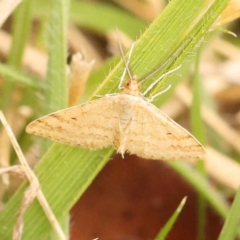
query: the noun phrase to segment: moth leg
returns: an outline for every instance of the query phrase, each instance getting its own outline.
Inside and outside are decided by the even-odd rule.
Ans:
[[[100,98],[114,96],[118,94],[119,93],[110,93],[112,94],[100,95],[96,94],[98,95],[93,95],[96,97]]]
[[[117,152],[121,154],[123,159],[124,157],[124,155],[126,151],[126,147],[127,143],[130,130],[131,122],[131,121],[130,119],[127,123],[127,125],[121,125],[121,122],[119,125],[119,146],[117,150]]]
[[[168,75],[172,74],[174,72],[180,68],[181,66],[180,64],[179,66],[167,72],[162,75],[156,80],[144,91],[143,95],[145,96],[158,82],[162,79]]]
[[[162,94],[166,92],[171,88],[171,83],[167,88],[160,92],[154,95],[147,99],[148,102],[152,102],[155,98]]]
[[[127,136],[127,132],[123,130],[121,126],[120,127],[120,135],[119,142],[119,146],[117,150],[117,153],[119,153],[123,156],[121,157],[124,158],[124,155],[126,151],[126,146]]]

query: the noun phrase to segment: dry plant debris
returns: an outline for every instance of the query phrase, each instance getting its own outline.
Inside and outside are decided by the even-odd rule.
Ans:
[[[34,199],[37,197],[41,206],[58,237],[62,240],[67,240],[61,228],[44,195],[40,188],[40,185],[36,176],[29,166],[13,133],[2,111],[0,111],[0,119],[9,137],[12,144],[21,163],[21,166],[17,166],[9,167],[5,169],[0,169],[0,174],[8,172],[18,173],[19,176],[25,175],[28,179],[31,185],[25,191],[23,199],[18,214],[16,223],[13,232],[13,240],[20,240],[22,235],[23,227],[24,223],[23,220],[23,216],[25,212]]]

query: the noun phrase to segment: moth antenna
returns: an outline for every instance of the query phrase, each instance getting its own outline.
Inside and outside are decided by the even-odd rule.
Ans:
[[[128,59],[126,60],[123,49],[119,33],[118,28],[117,30],[117,37],[120,51],[123,62],[124,60],[125,68],[123,74],[122,74],[118,88],[121,89],[122,89],[122,84],[124,80],[126,73],[127,72],[129,76],[131,82],[132,80],[132,75],[129,68],[129,64],[132,53],[134,46],[135,42],[132,44],[129,52]]]

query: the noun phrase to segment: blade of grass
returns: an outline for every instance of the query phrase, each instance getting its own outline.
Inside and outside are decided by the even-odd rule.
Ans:
[[[85,1],[78,1],[74,0],[76,1],[72,1],[71,8],[71,20],[78,25],[87,28],[96,32],[100,34],[105,34],[116,29],[116,26],[126,34],[134,39],[140,35],[141,31],[144,31],[147,26],[147,24],[144,20],[140,19],[121,9],[113,5],[100,3],[92,3]],[[98,19],[101,21],[96,21]],[[108,20],[111,19],[111,21]]]
[[[51,12],[49,28],[49,56],[47,76],[47,90],[45,94],[46,101],[50,104],[46,105],[45,114],[67,107],[68,91],[68,87],[66,73],[66,61],[67,57],[66,40],[66,27],[68,15],[68,10],[69,0],[51,0]]]
[[[49,104],[44,109],[45,114],[64,108],[68,106],[68,82],[66,70],[67,50],[66,33],[67,29],[68,15],[70,0],[51,0],[51,11],[49,29],[49,56],[47,76],[47,81],[48,87],[46,93],[46,100]],[[51,141],[42,141],[42,151],[45,152],[51,144]],[[69,220],[67,215],[63,217],[62,222],[64,223]],[[52,238],[57,235],[52,232],[51,237]]]
[[[70,221],[70,217],[69,215],[65,215],[67,216],[65,217],[61,220],[60,224],[65,234],[66,238],[66,240],[70,239],[70,224],[69,225]],[[58,236],[54,233],[53,232],[50,236],[50,239],[48,240],[59,240]]]
[[[49,38],[49,57],[47,79],[48,87],[46,93],[46,99],[48,103],[48,108],[45,109],[46,113],[62,108],[67,106],[67,94],[68,86],[67,88],[66,67],[66,42],[65,38],[66,34],[67,14],[68,10],[69,0],[63,0],[60,2],[57,0],[52,0],[52,13],[50,21]],[[46,146],[47,148],[47,143],[44,142],[43,147]],[[14,62],[18,60],[12,60]],[[46,221],[46,219],[43,220]]]
[[[153,80],[167,72],[169,70],[178,66],[194,47],[204,38],[204,34],[212,25],[216,17],[224,8],[228,0],[227,0],[216,5],[216,1],[212,1],[208,4],[202,1],[198,2],[183,2],[180,0],[176,0],[176,4],[169,4],[165,10],[161,13],[161,17],[156,19],[135,44],[130,63],[131,72],[137,75],[139,80],[160,66],[163,66],[157,73],[142,84],[143,90],[145,90]],[[120,61],[98,88],[97,88],[94,95],[98,94],[103,95],[110,92],[116,92],[117,86],[124,67],[123,61]],[[166,80],[171,76],[167,75],[149,94],[154,95],[160,91]],[[185,24],[179,24],[179,22],[175,21],[177,15],[183,17],[179,21]],[[165,20],[169,18],[171,22],[169,23]],[[171,23],[171,27],[167,26]],[[155,32],[151,30],[155,28]]]
[[[68,85],[66,71],[67,48],[66,37],[66,30],[68,15],[69,4],[69,0],[60,0],[62,1],[54,0],[50,0],[51,8],[49,28],[48,35],[49,33],[49,49],[48,53],[49,57],[48,61],[47,82],[47,86],[45,94],[45,101],[48,103],[45,107],[43,113],[45,115],[63,108],[67,107],[68,103]],[[41,146],[42,153],[46,152],[46,151],[51,144],[50,140],[47,141],[43,140]]]
[[[201,116],[201,112],[202,92],[203,90],[200,77],[199,74],[199,68],[201,52],[201,48],[199,48],[197,52],[197,55],[195,63],[195,68],[193,81],[192,88],[193,96],[191,108],[191,121],[192,131],[195,137],[204,145],[206,144],[205,129],[204,123]],[[206,225],[206,207],[207,203],[206,200],[203,195],[199,194],[198,197],[198,219],[197,224],[198,222],[197,231],[197,240],[201,240],[205,239],[205,235],[206,231],[205,227]],[[198,170],[204,176],[202,177],[206,176],[205,164],[203,160],[198,160],[196,165]]]
[[[96,32],[102,35],[107,34],[108,32],[116,29],[116,25],[120,31],[122,31],[130,37],[134,39],[139,36],[141,32],[145,30],[147,26],[147,22],[141,19],[136,17],[125,11],[113,5],[102,2],[79,1],[73,0],[71,3],[69,18],[77,25],[82,27]],[[40,1],[35,1],[34,14],[37,17],[42,17],[47,15],[50,10],[50,6],[48,2],[39,0]]]
[[[26,76],[21,72],[8,65],[4,64],[0,64],[0,75],[4,77],[6,82],[9,81],[10,81],[13,83],[19,83],[29,87],[32,87],[37,89],[41,88],[41,83],[38,82],[40,81],[36,81],[30,77]]]
[[[159,233],[155,238],[154,240],[164,240],[167,236],[169,232],[170,232],[177,219],[183,208],[186,202],[187,198],[188,197],[184,197],[177,208],[173,214],[169,219],[165,225],[163,227]]]
[[[228,206],[220,194],[213,188],[210,185],[204,177],[196,170],[192,168],[187,164],[183,162],[177,161],[173,161],[175,162],[168,162],[168,164],[180,174],[185,179],[203,196],[208,200],[208,201],[220,215],[221,217],[225,218],[227,215],[228,210]]]
[[[206,2],[191,0],[187,1],[183,0],[173,0],[164,11],[154,22],[139,40],[133,53],[133,57],[131,62],[132,72],[140,76],[144,76],[150,71],[163,63],[169,58],[173,61],[164,66],[167,68],[159,71],[159,75],[163,74],[166,70],[171,68],[174,64],[179,65],[187,51],[191,51],[197,43],[201,40],[215,20],[227,4],[228,0],[219,0],[211,1],[211,6],[209,9]],[[40,162],[35,170],[43,189],[44,193],[57,217],[62,218],[69,210],[89,185],[108,160],[113,151],[112,149],[103,150],[95,152],[54,144]],[[50,226],[44,220],[44,216],[37,202],[34,202],[26,213],[25,218],[25,226],[24,239],[35,239],[37,235],[41,239],[45,239],[50,230]],[[10,238],[11,232],[19,202],[23,189],[21,188],[8,203],[3,211],[0,215],[0,238]],[[123,62],[120,61],[99,88],[94,93],[102,95],[107,93],[116,92],[117,86],[119,82],[119,78],[124,68]],[[178,53],[176,61],[170,57],[176,50]],[[197,24],[199,32],[188,31],[193,29]],[[181,47],[186,46],[181,51],[177,51],[177,47]],[[149,86],[150,81],[143,83],[145,87]],[[189,37],[187,33],[196,34]],[[185,43],[186,39],[190,40]]]
[[[240,188],[239,188],[236,194],[233,202],[231,207],[224,225],[222,229],[219,237],[218,240],[232,240],[236,239],[237,235],[239,236],[240,228],[240,216],[239,212],[240,206]]]
[[[10,52],[8,58],[8,64],[11,66],[15,67],[16,69],[20,69],[24,50],[29,34],[31,23],[31,5],[32,1],[30,0],[25,0],[18,6],[14,14],[13,20],[12,39],[12,43]],[[2,94],[0,104],[0,109],[6,109],[8,105],[11,100],[11,94],[14,88],[14,83],[10,82],[5,82],[5,83],[2,89]]]
[[[18,68],[20,68],[22,63],[22,58],[24,51],[25,46],[28,39],[31,26],[31,17],[32,19],[31,13],[32,1],[30,0],[24,0],[19,6],[14,14],[13,22],[12,37],[13,35],[12,42],[12,46],[10,52],[8,56],[8,63],[12,66]]]
[[[194,135],[202,145],[206,145],[206,138],[204,122],[203,122],[201,114],[201,105],[203,93],[203,88],[200,76],[199,75],[199,65],[200,63],[201,47],[197,53],[197,57],[196,57],[194,73],[192,88],[193,97],[192,101],[191,110],[191,125]]]
[[[56,217],[60,219],[65,217],[69,210],[78,199],[78,195],[83,193],[93,180],[96,175],[103,167],[109,159],[112,153],[112,149],[99,151],[96,153],[90,151],[69,147],[66,148],[59,144],[54,144],[49,150],[35,169],[36,174],[41,183],[42,189]],[[24,228],[23,239],[39,239],[43,240],[48,239],[51,228],[44,215],[37,201],[34,201],[27,211],[24,216]],[[25,183],[17,192],[8,204],[8,207],[0,214],[0,239],[11,239],[12,227],[15,222],[16,216],[21,200],[23,190],[27,187]],[[67,169],[65,171],[59,171],[59,167]],[[56,161],[51,161],[58,158],[58,162],[56,165]],[[75,162],[73,165],[74,160],[75,158]]]
[[[0,19],[0,29],[4,23],[9,16],[14,10],[21,2],[21,0],[16,0],[12,2],[11,2],[7,0],[2,0],[0,3],[1,14]]]

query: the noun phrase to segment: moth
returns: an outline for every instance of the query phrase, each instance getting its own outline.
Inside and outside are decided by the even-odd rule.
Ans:
[[[140,157],[148,159],[164,160],[185,159],[193,160],[205,158],[205,151],[202,145],[187,131],[143,97],[156,83],[152,84],[143,94],[140,91],[140,84],[136,79],[136,77],[131,75],[128,66],[133,47],[133,44],[129,54],[128,62],[124,57],[122,47],[120,48],[125,65],[125,69],[118,88],[122,88],[122,92],[118,94],[110,94],[95,100],[82,104],[61,110],[38,119],[29,124],[26,129],[27,132],[47,138],[60,143],[93,150],[105,148],[112,146],[124,157],[124,153],[134,154]],[[126,74],[127,71],[130,79],[125,82],[123,89],[121,86]],[[156,81],[156,82],[163,78],[166,74]],[[168,74],[176,70],[168,71]]]

